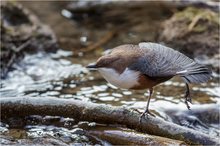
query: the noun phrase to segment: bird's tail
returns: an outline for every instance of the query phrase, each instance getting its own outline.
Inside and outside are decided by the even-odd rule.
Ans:
[[[202,83],[206,82],[210,79],[212,78],[212,71],[208,68],[195,62],[192,62],[192,63],[184,67],[185,68],[186,68],[185,70],[178,72],[177,71],[177,75],[181,76],[187,83]]]

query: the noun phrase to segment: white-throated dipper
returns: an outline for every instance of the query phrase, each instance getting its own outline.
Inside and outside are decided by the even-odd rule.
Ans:
[[[119,46],[112,49],[110,53],[99,58],[95,64],[89,65],[88,64],[87,68],[96,68],[107,81],[112,84],[120,88],[131,89],[149,89],[150,94],[148,98],[147,105],[145,111],[141,114],[140,119],[147,113],[153,116],[148,109],[150,101],[151,96],[153,92],[153,87],[157,85],[170,79],[175,76],[180,76],[184,81],[186,85],[185,103],[188,109],[190,109],[188,102],[192,102],[191,101],[190,93],[188,83],[200,83],[207,82],[211,77],[211,70],[204,66],[197,63],[193,60],[183,54],[168,47],[159,44],[147,42],[143,42],[136,45],[128,44]]]

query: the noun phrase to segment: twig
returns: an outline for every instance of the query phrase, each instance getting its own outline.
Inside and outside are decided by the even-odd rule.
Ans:
[[[28,39],[28,40],[19,46],[20,47],[14,48],[12,46],[12,50],[17,53],[19,52],[26,47],[31,43],[32,39]]]
[[[192,31],[192,30],[199,20],[200,18],[201,20],[202,15],[198,15],[193,18],[191,23],[189,24],[188,29],[189,32]]]
[[[87,48],[83,48],[81,52],[86,53],[90,52],[96,49],[106,43],[111,39],[112,39],[112,38],[116,33],[116,31],[111,31],[109,32],[97,42],[93,44],[88,46]]]

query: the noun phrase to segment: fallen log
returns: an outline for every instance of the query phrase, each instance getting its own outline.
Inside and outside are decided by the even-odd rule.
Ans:
[[[219,143],[218,139],[191,129],[183,127],[173,123],[167,122],[161,119],[149,116],[140,123],[139,122],[139,113],[135,111],[132,111],[123,107],[117,107],[101,104],[99,104],[82,101],[70,99],[62,99],[47,97],[42,98],[30,97],[5,97],[0,99],[1,105],[1,119],[12,117],[34,115],[44,115],[58,116],[69,117],[80,120],[98,122],[96,123],[113,124],[118,124],[125,125],[129,128],[133,129],[150,134],[169,138],[183,141],[189,144],[217,145]]]

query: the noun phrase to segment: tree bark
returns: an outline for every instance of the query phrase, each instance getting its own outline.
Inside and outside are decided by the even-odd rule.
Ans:
[[[46,116],[44,115],[58,116],[69,117],[80,120],[98,122],[96,123],[113,124],[118,124],[125,125],[129,128],[146,133],[178,140],[184,141],[189,144],[217,145],[219,143],[218,139],[188,128],[182,127],[176,124],[164,121],[164,120],[150,116],[148,118],[142,119],[142,123],[139,123],[139,118],[140,114],[134,111],[127,109],[123,107],[118,107],[101,104],[92,103],[83,101],[68,99],[61,99],[49,97],[36,98],[36,97],[6,97],[0,99],[1,105],[1,118],[5,118],[21,116],[35,115],[39,115]]]

